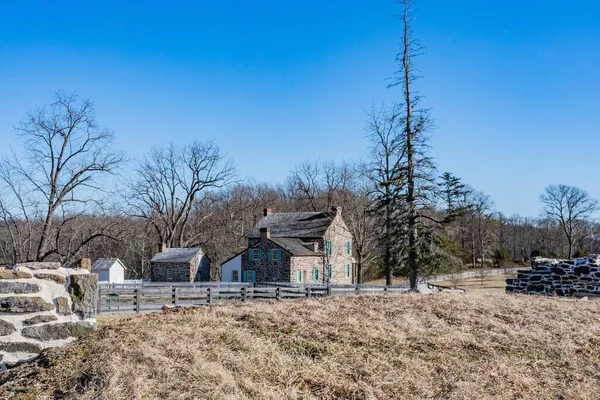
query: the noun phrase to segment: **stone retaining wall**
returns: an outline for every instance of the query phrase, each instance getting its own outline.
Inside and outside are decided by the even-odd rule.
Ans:
[[[600,259],[595,255],[585,259],[563,260],[551,260],[539,263],[534,263],[531,269],[521,270],[517,270],[517,279],[507,279],[506,293],[513,293],[537,294],[546,295],[571,296],[577,293],[583,293],[600,295]]]
[[[0,269],[0,368],[4,369],[9,366],[36,358],[43,349],[63,345],[88,334],[96,328],[97,294],[97,276],[84,269],[63,269],[59,263],[27,263],[18,265],[10,269]]]

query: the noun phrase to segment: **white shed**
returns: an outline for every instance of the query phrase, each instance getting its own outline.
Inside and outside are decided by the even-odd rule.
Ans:
[[[125,268],[122,262],[117,258],[100,258],[93,263],[91,272],[98,274],[98,282],[118,283],[124,283],[124,276]]]
[[[241,282],[241,273],[242,253],[238,253],[237,255],[233,257],[221,264],[221,282]]]

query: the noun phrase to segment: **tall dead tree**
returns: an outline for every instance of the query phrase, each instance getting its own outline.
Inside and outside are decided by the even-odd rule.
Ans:
[[[12,156],[3,159],[0,165],[0,180],[3,184],[1,207],[5,228],[10,231],[15,247],[20,246],[22,251],[14,254],[15,261],[42,261],[51,256],[69,257],[77,248],[66,251],[61,251],[59,237],[62,230],[81,216],[102,206],[101,197],[107,191],[102,179],[114,173],[123,161],[122,153],[111,148],[113,134],[110,130],[99,127],[95,119],[93,104],[88,100],[79,101],[76,96],[57,93],[54,103],[31,112],[16,128],[22,148],[15,150]],[[95,231],[91,238],[80,238],[83,246],[94,238],[103,236],[104,232]]]
[[[419,243],[419,228],[425,227],[424,218],[436,223],[440,222],[426,213],[422,212],[422,208],[432,202],[432,195],[433,165],[430,158],[426,154],[428,150],[426,132],[432,127],[428,109],[419,108],[420,97],[413,88],[413,84],[417,77],[413,63],[413,57],[418,56],[422,48],[414,38],[411,26],[413,20],[412,15],[412,0],[402,0],[398,2],[404,9],[400,17],[403,29],[401,48],[396,58],[399,68],[390,87],[399,87],[402,91],[402,120],[403,124],[402,135],[405,156],[404,171],[406,183],[403,199],[403,219],[406,225],[405,262],[409,271],[410,286],[412,290],[417,290],[419,265],[420,249],[426,248]]]

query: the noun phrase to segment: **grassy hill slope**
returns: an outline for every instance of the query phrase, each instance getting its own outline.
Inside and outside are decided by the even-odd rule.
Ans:
[[[0,398],[149,399],[449,399],[598,399],[600,391],[600,302],[536,297],[467,294],[460,295],[359,297],[232,305],[124,318],[111,323],[92,336],[64,349],[50,351],[36,363],[0,374]]]

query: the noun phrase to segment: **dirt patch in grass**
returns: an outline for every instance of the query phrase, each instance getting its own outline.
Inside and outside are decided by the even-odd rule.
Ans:
[[[221,306],[178,312],[127,317],[111,321],[95,334],[67,348],[49,351],[37,362],[0,374],[0,398],[38,399],[46,398],[84,399],[475,399],[597,399],[600,392],[600,302],[498,294],[468,295],[400,295],[334,298]]]

